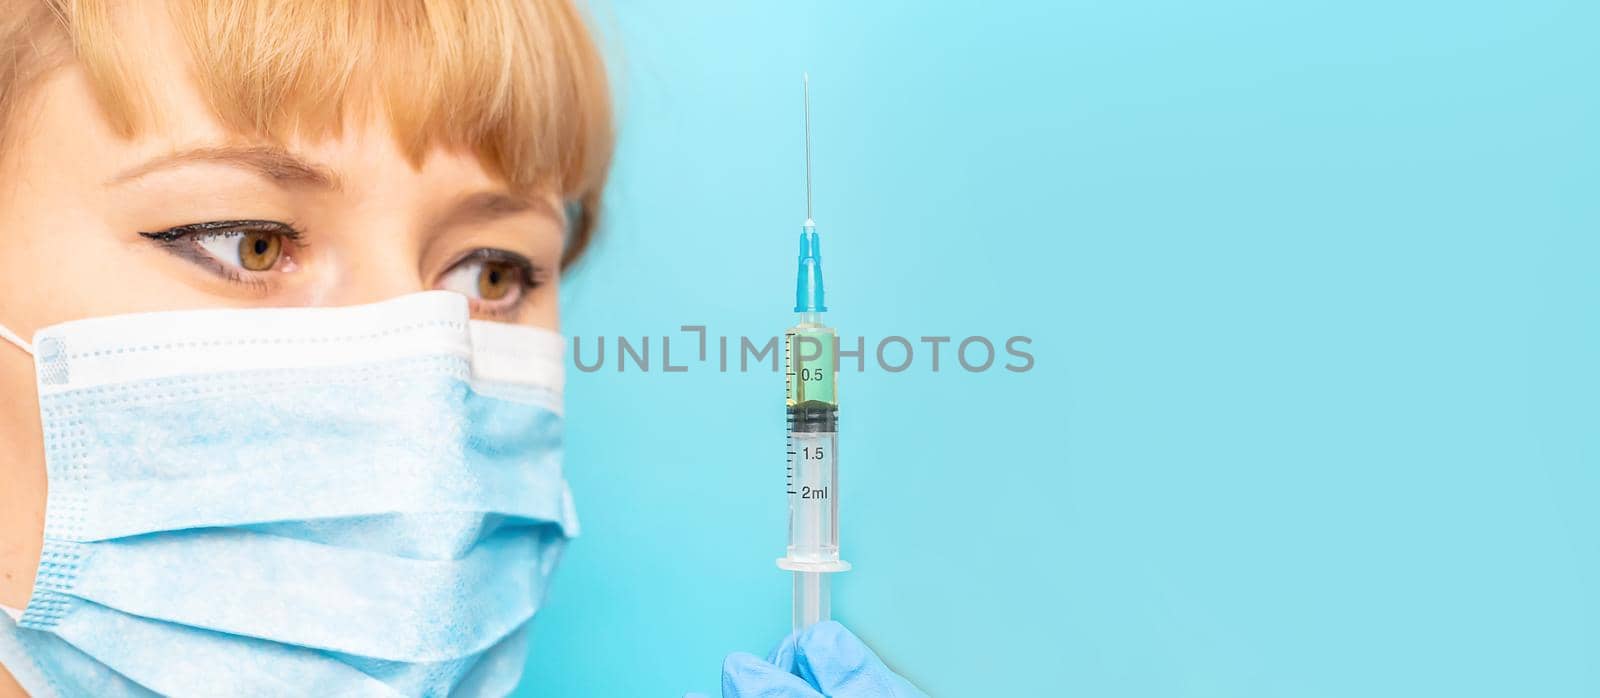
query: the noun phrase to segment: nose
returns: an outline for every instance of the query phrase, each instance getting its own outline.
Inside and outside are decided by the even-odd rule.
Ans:
[[[403,233],[386,231],[364,236],[347,236],[340,241],[346,244],[335,250],[330,250],[320,265],[327,276],[320,285],[325,291],[314,301],[316,305],[338,306],[371,303],[429,289],[431,281],[423,277],[418,252]]]

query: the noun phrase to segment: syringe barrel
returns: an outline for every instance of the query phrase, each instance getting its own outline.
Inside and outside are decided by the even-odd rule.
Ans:
[[[790,514],[788,560],[803,563],[829,563],[839,561],[837,429],[838,407],[835,380],[836,334],[813,314],[802,315],[800,324],[786,332],[785,356],[788,385],[787,399],[788,463],[787,490]]]
[[[789,486],[790,520],[788,555],[790,560],[802,562],[831,562],[839,560],[837,465],[836,456],[837,432],[819,432],[793,431],[790,436],[791,482]]]

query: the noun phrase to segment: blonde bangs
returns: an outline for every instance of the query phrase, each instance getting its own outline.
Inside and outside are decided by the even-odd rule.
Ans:
[[[405,152],[418,163],[436,146],[475,152],[487,167],[520,193],[548,187],[579,207],[566,254],[569,260],[584,248],[592,231],[613,145],[610,99],[603,62],[583,18],[570,0],[169,0],[171,19],[190,54],[192,77],[217,118],[232,131],[273,140],[331,135],[381,109]],[[111,0],[50,0],[113,125],[125,135],[136,133],[151,116],[142,87],[116,52],[119,41]]]

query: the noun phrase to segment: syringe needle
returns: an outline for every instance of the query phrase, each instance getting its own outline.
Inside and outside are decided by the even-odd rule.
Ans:
[[[805,225],[809,227],[814,225],[812,209],[812,174],[809,96],[809,74],[803,71],[804,115],[806,194],[806,218]]]

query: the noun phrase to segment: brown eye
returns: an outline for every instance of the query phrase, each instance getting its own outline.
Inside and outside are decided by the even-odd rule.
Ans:
[[[282,241],[281,236],[269,233],[247,232],[240,236],[237,252],[241,267],[250,271],[267,271],[277,265],[282,253]]]
[[[517,310],[528,297],[528,291],[541,285],[538,272],[526,258],[520,255],[502,250],[485,248],[473,251],[449,267],[436,282],[435,288],[460,293],[468,298],[475,315],[486,316],[504,316]]]
[[[514,266],[505,262],[487,261],[482,264],[478,274],[477,285],[479,299],[491,301],[500,300],[506,297],[518,286],[520,281],[518,277],[521,272]]]
[[[265,283],[264,272],[285,273],[299,270],[295,258],[301,234],[288,224],[267,220],[237,220],[233,221],[215,221],[183,225],[156,232],[139,232],[140,236],[150,240],[175,255],[200,265],[226,280],[237,281],[249,280],[253,283]]]

